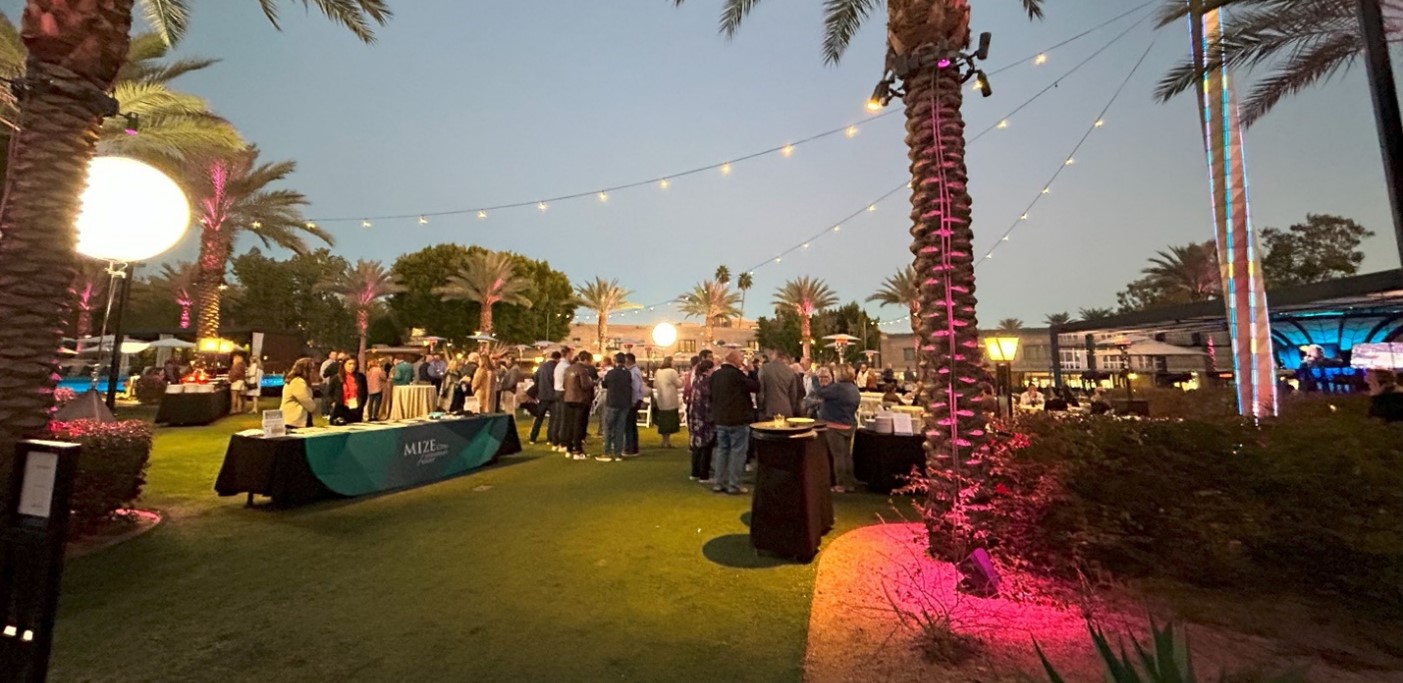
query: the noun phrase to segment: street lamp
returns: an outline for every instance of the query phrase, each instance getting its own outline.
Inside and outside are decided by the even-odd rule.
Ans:
[[[654,327],[651,334],[654,344],[661,349],[670,347],[676,342],[678,334],[676,327],[669,323],[664,322],[659,324]]]
[[[158,169],[139,161],[123,157],[96,157],[89,162],[86,187],[81,197],[81,210],[75,225],[78,239],[76,249],[82,255],[108,262],[111,282],[99,347],[100,358],[108,320],[112,313],[116,281],[121,278],[123,285],[113,326],[114,338],[106,401],[109,410],[114,407],[122,337],[122,317],[130,290],[130,272],[135,263],[153,258],[175,246],[185,234],[190,218],[189,203],[178,184]]]
[[[996,393],[1002,410],[1004,397],[1008,397],[1008,415],[1012,416],[1013,408],[1012,380],[1011,365],[1017,354],[1020,338],[1015,336],[987,337],[984,340],[986,356],[996,364]]]

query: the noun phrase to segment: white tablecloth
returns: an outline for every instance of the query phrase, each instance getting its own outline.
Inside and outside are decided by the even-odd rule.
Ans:
[[[389,420],[395,420],[420,417],[425,416],[434,411],[436,407],[437,396],[433,385],[417,385],[395,386],[393,390],[393,398],[389,416]]]

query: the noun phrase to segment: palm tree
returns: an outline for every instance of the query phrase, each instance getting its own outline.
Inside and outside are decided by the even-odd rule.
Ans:
[[[28,53],[23,81],[36,87],[24,88],[18,100],[21,124],[10,142],[4,189],[0,203],[0,319],[9,323],[0,327],[0,371],[6,378],[7,390],[0,394],[0,453],[10,452],[16,439],[44,434],[55,389],[56,358],[70,304],[68,289],[76,274],[75,228],[89,160],[94,155],[105,117],[112,115],[115,103],[105,95],[116,82],[127,53],[134,5],[139,3],[147,21],[168,44],[175,43],[187,27],[189,0],[105,0],[85,2],[26,0],[19,28]],[[373,38],[372,23],[383,24],[391,16],[384,0],[311,0],[323,13],[369,43]],[[259,0],[264,13],[276,24],[276,1]]]
[[[359,342],[357,359],[359,364],[364,368],[366,343],[370,314],[377,304],[389,296],[404,291],[404,287],[397,283],[394,277],[380,262],[360,259],[352,268],[323,284],[323,289],[336,295],[355,313]]]
[[[81,258],[78,277],[74,284],[75,302],[78,309],[78,315],[75,321],[74,334],[76,340],[76,351],[83,352],[83,340],[91,333],[92,313],[98,302],[105,294],[108,288],[110,277],[105,263],[86,258]]]
[[[1024,324],[1021,319],[1013,318],[1007,318],[999,321],[995,330],[1002,332],[1017,332],[1023,330]]]
[[[232,125],[211,112],[206,101],[196,96],[172,90],[168,85],[174,78],[212,66],[217,60],[194,58],[165,60],[171,48],[156,33],[146,32],[133,37],[112,92],[118,111],[137,116],[138,126],[135,136],[129,132],[127,118],[120,116],[106,118],[101,128],[97,148],[98,154],[127,156],[158,164],[204,154],[223,154],[239,150],[246,145]],[[11,79],[22,73],[27,52],[18,32],[7,17],[0,15],[0,73]],[[15,107],[18,99],[6,83],[0,90],[0,110],[5,120],[16,118]]]
[[[1165,251],[1158,251],[1156,257],[1149,259],[1150,265],[1142,270],[1154,286],[1173,298],[1192,302],[1203,301],[1220,296],[1222,291],[1216,249],[1212,241],[1201,243],[1194,243],[1184,246],[1174,246]]]
[[[715,272],[714,279],[718,282],[724,285],[729,285],[731,280],[731,275],[728,267],[724,265],[719,265]]]
[[[521,275],[516,268],[516,257],[510,253],[489,251],[471,254],[460,272],[449,277],[447,285],[434,289],[435,293],[445,298],[475,302],[481,305],[479,334],[490,335],[493,328],[492,307],[499,303],[532,307],[532,301],[528,295],[531,287],[531,280]]]
[[[811,358],[811,323],[812,315],[820,310],[836,305],[838,301],[837,297],[824,281],[817,279],[803,276],[796,279],[788,281],[776,291],[773,303],[776,307],[793,311],[799,316],[800,326],[801,356],[807,358]]]
[[[714,328],[717,323],[741,316],[742,312],[739,306],[741,295],[732,291],[725,285],[715,280],[710,280],[699,283],[689,292],[677,297],[678,309],[688,317],[700,317],[704,323],[704,332],[703,347],[710,348],[714,342]]]
[[[640,305],[625,301],[633,293],[622,287],[616,279],[607,281],[597,277],[591,281],[576,287],[577,296],[581,304],[597,314],[597,348],[600,353],[604,353],[608,329],[608,317],[612,312],[642,308]]]
[[[1082,308],[1078,310],[1078,315],[1081,320],[1088,321],[1094,321],[1108,318],[1116,313],[1110,308],[1101,308]]]
[[[740,293],[739,320],[741,328],[744,326],[744,317],[745,301],[748,290],[753,286],[753,275],[749,272],[743,272],[737,278],[737,282],[736,286]]]
[[[1049,327],[1069,324],[1072,320],[1072,316],[1066,312],[1047,314],[1044,321]]]
[[[917,279],[914,268],[908,266],[892,276],[888,277],[877,291],[866,299],[867,302],[874,302],[884,305],[898,305],[906,307],[908,311],[912,330],[917,334],[920,326],[919,316],[920,306],[920,285]]]
[[[1241,105],[1240,116],[1243,125],[1250,126],[1262,118],[1283,99],[1347,71],[1361,58],[1364,48],[1359,23],[1358,0],[1202,0],[1202,10],[1206,12],[1225,7],[1234,8],[1231,22],[1226,22],[1220,45],[1206,52],[1202,71],[1196,69],[1191,59],[1177,65],[1163,77],[1156,94],[1162,101],[1196,88],[1206,73],[1217,72],[1225,65],[1232,69],[1270,65],[1273,71],[1254,84]],[[1380,4],[1390,42],[1398,41],[1403,30],[1403,5],[1393,0],[1383,0]],[[1190,7],[1181,0],[1169,0],[1161,15],[1161,26],[1182,21]]]
[[[932,553],[944,560],[960,560],[986,530],[987,505],[965,506],[971,500],[987,500],[992,496],[989,463],[984,457],[991,438],[977,405],[980,400],[979,380],[987,375],[975,350],[979,348],[971,222],[971,199],[968,193],[962,106],[965,83],[958,55],[970,47],[970,0],[886,0],[886,69],[892,86],[899,77],[905,106],[908,150],[911,171],[914,269],[923,280],[917,346],[921,351],[922,384],[927,388],[928,471],[932,473],[926,515]],[[838,63],[857,31],[883,3],[876,0],[824,0],[825,25],[822,48],[827,63]],[[720,30],[732,36],[758,0],[727,0],[723,6]],[[1042,17],[1042,0],[1018,0],[1030,18]]]
[[[181,329],[189,329],[191,322],[191,308],[196,300],[196,284],[199,274],[196,264],[189,262],[180,262],[174,265],[170,264],[163,264],[160,278],[164,287],[170,292],[181,311],[179,325]]]
[[[308,202],[301,193],[285,189],[270,189],[270,185],[284,180],[295,171],[295,162],[258,163],[258,148],[249,148],[236,155],[203,161],[189,175],[191,200],[198,216],[201,229],[197,287],[199,303],[196,328],[197,338],[217,337],[219,333],[221,303],[227,266],[232,254],[235,239],[240,232],[248,232],[260,239],[265,246],[280,246],[301,255],[309,252],[303,234],[318,238],[329,246],[334,244],[332,237],[314,224],[303,220],[299,209]]]

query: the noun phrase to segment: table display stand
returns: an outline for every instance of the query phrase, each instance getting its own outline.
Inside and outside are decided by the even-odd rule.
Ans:
[[[811,431],[798,435],[778,435],[752,430],[757,452],[756,482],[751,511],[750,539],[757,551],[765,551],[806,563],[814,558],[823,536],[833,527],[834,519],[830,481],[831,476],[825,444],[817,432]]]

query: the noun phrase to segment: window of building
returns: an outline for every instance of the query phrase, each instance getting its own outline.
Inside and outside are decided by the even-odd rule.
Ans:
[[[1080,349],[1064,349],[1060,350],[1061,367],[1065,370],[1086,370],[1085,355],[1085,351]]]
[[[903,357],[904,361],[908,362],[913,362],[916,360],[916,356],[914,347],[903,348]]]
[[[1050,347],[1043,345],[1031,345],[1023,347],[1025,361],[1045,361],[1050,360]]]
[[[697,349],[697,341],[694,339],[685,339],[679,341],[679,351],[683,353],[696,353]]]

